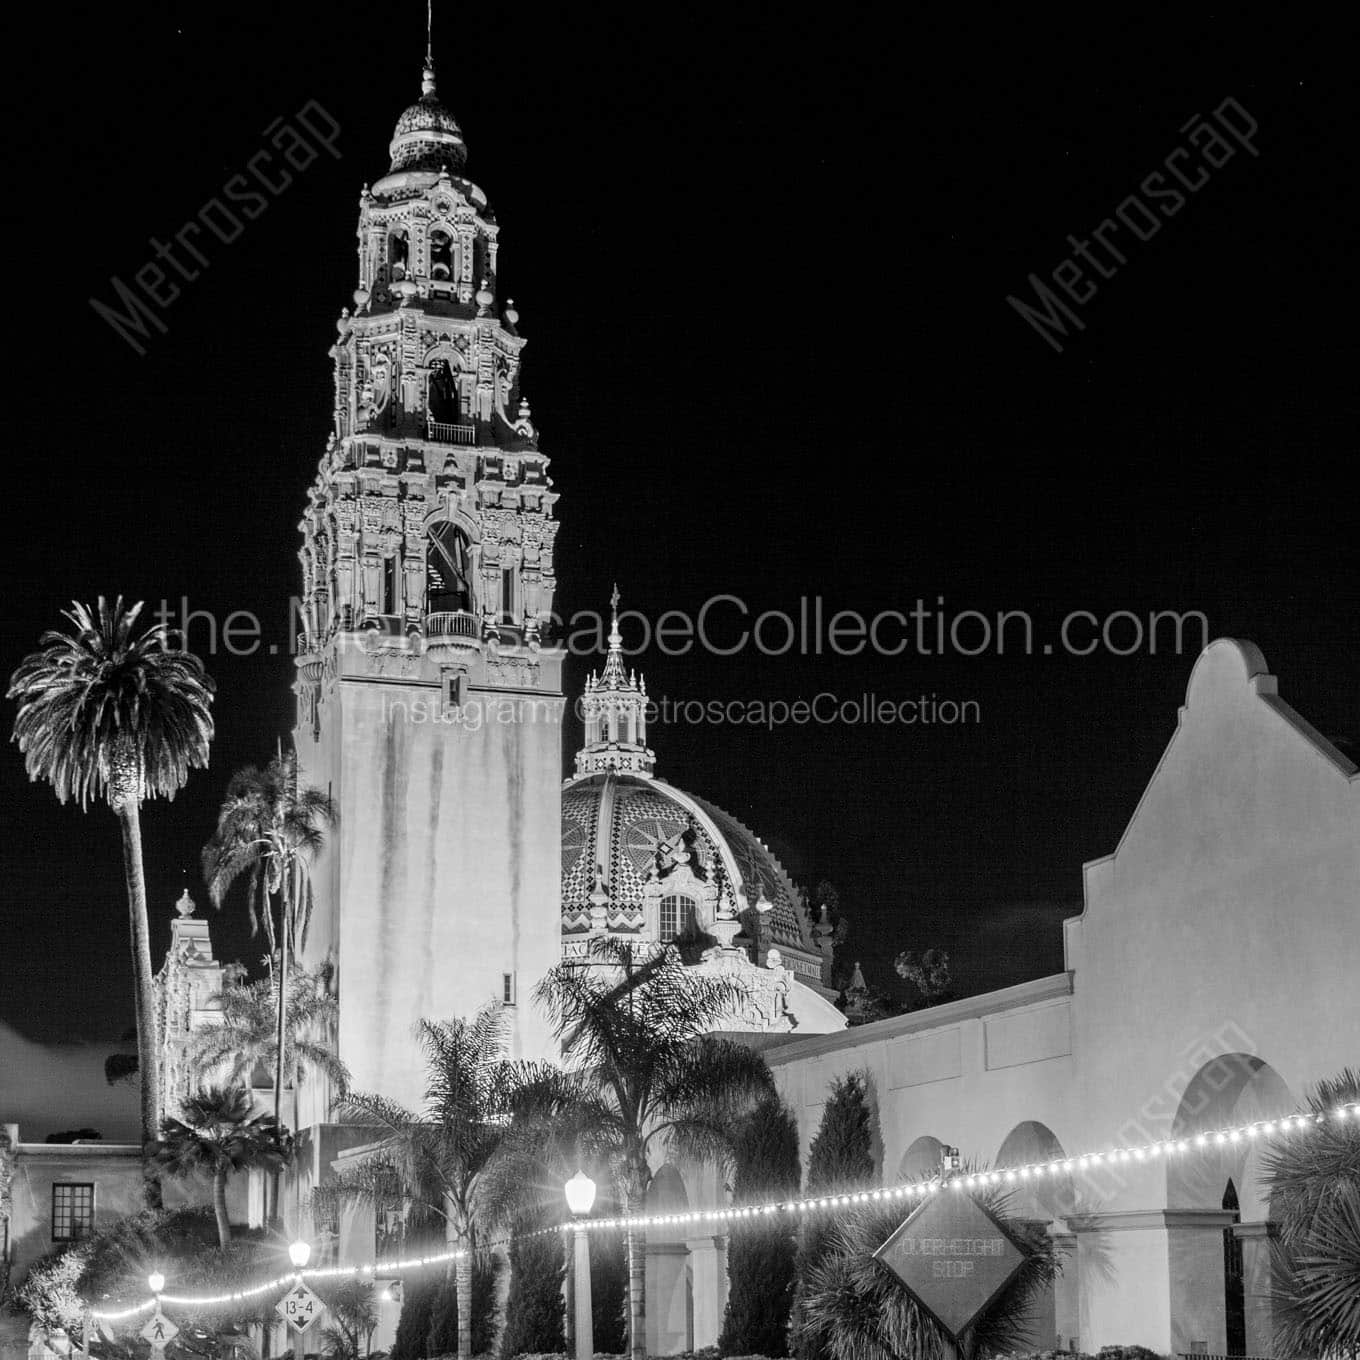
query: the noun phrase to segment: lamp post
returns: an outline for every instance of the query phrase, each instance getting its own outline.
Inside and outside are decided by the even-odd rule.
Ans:
[[[302,1284],[302,1271],[306,1266],[310,1257],[311,1246],[306,1240],[298,1239],[288,1246],[289,1259],[295,1268],[297,1283]],[[294,1360],[305,1360],[305,1342],[303,1333],[295,1330],[293,1338],[293,1348]]]
[[[148,1276],[148,1284],[151,1291],[156,1297],[159,1307],[159,1297],[163,1293],[166,1281],[164,1275],[158,1270],[151,1272]]]
[[[575,1176],[566,1183],[565,1190],[568,1207],[575,1219],[574,1238],[574,1352],[576,1360],[593,1360],[593,1329],[589,1245],[586,1221],[595,1200],[596,1184],[579,1169]]]

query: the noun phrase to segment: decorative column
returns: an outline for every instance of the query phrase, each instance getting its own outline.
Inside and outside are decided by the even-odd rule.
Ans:
[[[692,1297],[692,1348],[696,1350],[716,1346],[722,1327],[726,1301],[726,1262],[725,1239],[714,1236],[688,1238],[690,1274],[690,1290]]]
[[[1241,1246],[1245,1310],[1245,1338],[1247,1355],[1266,1356],[1273,1354],[1275,1323],[1272,1293],[1275,1284],[1271,1242],[1277,1235],[1277,1225],[1268,1221],[1236,1224],[1231,1230]]]
[[[645,1250],[645,1330],[646,1350],[649,1355],[666,1356],[694,1349],[689,1274],[689,1247],[682,1241],[649,1242]]]
[[[1080,1285],[1078,1269],[1077,1239],[1075,1234],[1059,1230],[1053,1224],[1048,1231],[1059,1269],[1053,1288],[1054,1314],[1053,1318],[1057,1349],[1080,1351]]]

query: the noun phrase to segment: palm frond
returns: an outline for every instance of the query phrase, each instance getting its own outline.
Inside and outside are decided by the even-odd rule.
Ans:
[[[50,782],[60,802],[75,800],[84,809],[93,797],[119,795],[113,780],[133,779],[135,799],[175,796],[194,768],[206,768],[213,729],[211,714],[214,686],[197,657],[171,647],[168,629],[161,623],[135,634],[141,602],[125,608],[122,597],[110,601],[101,595],[95,608],[76,602],[65,613],[72,631],[49,630],[40,637],[39,650],[25,657],[11,677],[7,693],[18,705],[12,737],[22,750],[30,780]]]

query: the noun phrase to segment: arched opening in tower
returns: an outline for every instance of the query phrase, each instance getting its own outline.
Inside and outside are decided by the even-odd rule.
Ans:
[[[431,528],[427,550],[427,613],[472,612],[470,554],[467,536],[459,527],[444,521]]]
[[[458,389],[447,360],[440,359],[434,362],[430,371],[427,396],[430,419],[436,422],[452,424],[457,423],[461,414]]]

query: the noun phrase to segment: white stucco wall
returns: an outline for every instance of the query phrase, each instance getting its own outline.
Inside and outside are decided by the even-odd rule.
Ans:
[[[767,1056],[798,1118],[805,1151],[816,1128],[827,1088],[837,1075],[861,1066],[869,1072],[881,1123],[883,1179],[892,1180],[912,1142],[927,1135],[958,1146],[966,1157],[993,1162],[1009,1131],[1030,1120],[1049,1129],[1067,1154],[1138,1144],[1292,1111],[1312,1084],[1360,1058],[1360,779],[1353,765],[1281,700],[1259,652],[1251,644],[1219,639],[1198,658],[1172,739],[1114,853],[1085,866],[1085,910],[1065,925],[1067,974],[827,1037],[782,1045]],[[1246,1225],[1266,1219],[1252,1148],[1245,1144],[1184,1159],[1121,1164],[1073,1177],[1070,1214],[1055,1214],[1055,1229],[1074,1233],[1075,1269],[1062,1289],[1074,1289],[1081,1347],[1138,1343],[1159,1351],[1224,1350],[1223,1195],[1231,1176]],[[1269,1354],[1269,1307],[1250,1301],[1248,1348]],[[1056,1330],[1067,1306],[1060,1297],[1052,1313]],[[1026,1196],[1023,1213],[1045,1207]]]
[[[512,722],[490,716],[506,696],[473,687],[469,705],[487,705],[480,723],[437,722],[438,689],[343,678],[329,700],[321,742],[299,741],[306,779],[330,778],[341,817],[317,876],[318,898],[307,958],[315,963],[329,950],[338,961],[339,1051],[357,1089],[379,1092],[416,1107],[423,1098],[425,1073],[422,1054],[410,1037],[418,1020],[469,1016],[488,1001],[501,1000],[504,974],[513,973],[519,1001],[509,1013],[512,1057],[544,1058],[554,1050],[551,1034],[532,1002],[533,988],[560,957],[560,836],[561,706],[552,693],[524,696]]]

